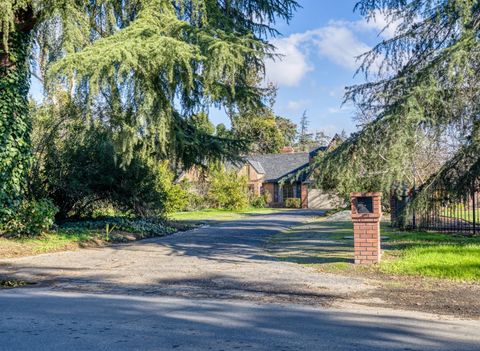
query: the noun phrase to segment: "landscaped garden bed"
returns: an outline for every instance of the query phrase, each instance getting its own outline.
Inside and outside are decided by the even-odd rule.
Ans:
[[[64,223],[53,230],[34,237],[14,237],[12,238],[0,237],[0,258],[8,258],[34,255],[52,252],[74,250],[79,248],[103,246],[115,243],[122,243],[171,234],[175,232],[189,229],[193,226],[178,222],[154,219],[103,218],[94,220],[71,222]]]

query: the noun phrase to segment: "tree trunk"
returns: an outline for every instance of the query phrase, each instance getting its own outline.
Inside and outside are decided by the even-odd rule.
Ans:
[[[24,193],[26,181],[26,173],[29,167],[30,153],[30,137],[31,123],[29,113],[28,95],[30,84],[30,68],[29,59],[31,44],[31,34],[33,15],[29,17],[26,11],[17,17],[15,32],[9,33],[8,50],[0,47],[0,225],[6,219],[13,214]],[[6,33],[0,33],[1,38]]]

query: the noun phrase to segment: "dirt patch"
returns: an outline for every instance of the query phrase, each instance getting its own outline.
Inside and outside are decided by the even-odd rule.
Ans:
[[[440,314],[450,315],[462,318],[467,318],[480,319],[480,284],[453,282],[445,280],[413,277],[399,277],[395,276],[377,281],[378,287],[367,295],[371,297],[380,299],[385,302],[380,306],[385,307],[385,303],[389,307]],[[375,303],[369,303],[370,306],[380,305]]]
[[[471,319],[480,319],[480,284],[473,282],[462,282],[436,278],[395,275],[390,275],[379,271],[377,267],[365,267],[349,264],[344,266],[324,265],[315,270],[324,273],[333,273],[357,279],[364,279],[369,282],[372,289],[368,291],[359,299],[357,294],[349,296],[353,302],[373,307],[393,308],[414,311],[418,311]]]
[[[414,276],[392,275],[381,272],[376,266],[369,267],[357,266],[350,264],[320,264],[315,266],[316,272],[336,274],[357,279],[365,279],[373,288],[364,294],[360,300],[356,294],[349,297],[357,303],[374,307],[384,307],[423,312],[472,319],[480,319],[480,284],[475,282],[461,282],[444,279]]]

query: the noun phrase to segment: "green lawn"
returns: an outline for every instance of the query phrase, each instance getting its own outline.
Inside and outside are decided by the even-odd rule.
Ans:
[[[274,213],[279,211],[279,209],[265,208],[257,209],[259,208],[250,208],[243,210],[235,210],[213,209],[209,209],[196,211],[186,212],[179,212],[169,215],[169,219],[181,221],[197,222],[208,221],[214,221],[219,220],[224,221],[228,221],[240,219],[250,216],[265,214]]]
[[[34,255],[51,252],[70,250],[80,247],[82,244],[93,243],[93,239],[100,238],[100,234],[89,231],[70,231],[68,232],[59,232],[44,234],[38,237],[32,238],[23,238],[19,239],[15,238],[10,239],[0,238],[0,258],[6,258],[22,256]]]
[[[399,232],[386,226],[382,226],[383,233],[391,238],[383,244],[385,254],[379,269],[384,272],[395,274],[416,275],[467,281],[480,281],[480,237],[468,237],[460,235],[425,232]]]

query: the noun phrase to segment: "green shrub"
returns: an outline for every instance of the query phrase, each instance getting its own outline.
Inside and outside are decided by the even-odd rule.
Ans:
[[[193,191],[189,191],[188,196],[188,203],[184,211],[190,211],[203,210],[209,207],[209,202],[207,197],[203,195],[197,193]]]
[[[288,208],[301,208],[301,199],[299,198],[287,198],[285,201],[285,206]]]
[[[267,206],[268,194],[263,194],[259,196],[255,196],[250,199],[250,205],[255,208],[264,208]]]
[[[97,220],[93,220],[76,222],[67,222],[62,224],[61,228],[68,231],[97,230],[100,232],[105,232],[106,228],[115,228],[115,230],[142,234],[146,236],[159,236],[174,233],[176,229],[168,225],[164,220],[157,218],[137,218],[137,219],[121,217],[115,217],[111,218],[105,218]]]
[[[181,185],[174,183],[174,175],[168,163],[159,161],[157,157],[139,147],[131,154],[126,154],[120,151],[121,140],[117,138],[110,125],[104,123],[100,120],[86,124],[81,111],[74,106],[67,104],[63,110],[60,106],[46,104],[33,109],[33,143],[35,151],[34,160],[29,179],[30,192],[36,198],[50,198],[59,208],[58,219],[79,218],[89,218],[121,215],[125,213],[135,216],[147,217],[180,210],[188,205],[188,192],[183,189]]]
[[[186,210],[190,203],[190,184],[186,180],[179,183],[175,183],[175,174],[171,169],[168,161],[158,162],[153,168],[156,179],[156,185],[155,189],[158,193],[163,195],[163,211],[166,213],[171,213]]]
[[[238,175],[236,171],[228,171],[221,167],[216,167],[210,173],[210,183],[207,198],[210,203],[211,207],[232,210],[238,210],[247,208],[249,204],[247,185],[247,181],[245,177]]]
[[[17,210],[6,222],[0,229],[0,234],[8,236],[34,236],[42,234],[44,232],[49,230],[54,223],[55,217],[59,209],[48,199],[37,200],[32,200],[28,201],[24,200],[20,205]]]

